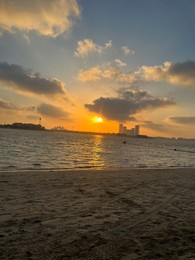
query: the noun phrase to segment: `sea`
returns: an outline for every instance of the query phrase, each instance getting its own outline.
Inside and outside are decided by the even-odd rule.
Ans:
[[[26,130],[6,129],[0,128],[0,171],[35,170],[55,170],[78,169],[88,169],[141,168],[166,168],[195,167],[195,139],[178,139],[156,138],[136,138],[113,135],[106,135],[79,133],[52,131],[36,131]]]

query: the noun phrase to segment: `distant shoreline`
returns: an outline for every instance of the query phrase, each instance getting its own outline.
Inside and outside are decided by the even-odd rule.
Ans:
[[[55,132],[70,133],[81,134],[98,135],[117,136],[126,138],[137,138],[156,139],[163,139],[182,140],[195,140],[195,138],[174,137],[153,136],[143,135],[141,135],[141,134],[133,136],[124,134],[114,133],[106,133],[98,132],[84,131],[70,130],[66,129],[62,130],[48,129],[43,126],[39,124],[23,123],[14,123],[12,124],[0,124],[0,129],[10,129],[23,130],[42,131]]]
[[[27,130],[46,131],[56,132],[75,133],[89,134],[102,135],[114,135],[127,137],[138,138],[150,138],[146,135],[141,135],[131,136],[123,134],[113,133],[105,133],[97,132],[81,131],[71,130],[65,129],[63,130],[47,129],[41,125],[40,124],[22,123],[15,123],[11,124],[2,124],[1,123],[0,128],[9,129]]]
[[[43,126],[39,124],[25,123],[14,123],[12,124],[2,124],[1,123],[0,128],[8,129],[12,129],[27,130],[35,130],[44,131],[46,130],[44,126],[43,128]]]
[[[0,174],[23,174],[46,173],[50,174],[51,173],[65,173],[63,174],[76,173],[90,172],[93,173],[105,173],[109,172],[112,173],[119,172],[124,173],[136,171],[137,172],[143,172],[158,171],[162,172],[167,171],[180,171],[184,170],[194,171],[195,167],[189,166],[191,167],[181,167],[177,166],[179,167],[167,167],[161,168],[153,167],[155,168],[149,167],[141,167],[121,168],[117,168],[119,167],[113,168],[100,168],[96,167],[82,168],[71,168],[63,169],[65,168],[60,169],[50,168],[52,169],[47,168],[29,169],[12,169],[14,170],[9,169],[5,170],[0,169]]]

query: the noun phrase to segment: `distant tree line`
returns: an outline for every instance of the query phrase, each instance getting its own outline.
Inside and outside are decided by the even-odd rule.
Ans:
[[[0,128],[18,129],[34,130],[45,130],[45,126],[44,128],[43,126],[39,124],[23,123],[15,123],[11,124],[4,124],[2,125],[1,123]]]

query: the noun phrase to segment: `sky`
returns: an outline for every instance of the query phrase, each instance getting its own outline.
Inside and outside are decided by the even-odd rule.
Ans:
[[[49,129],[58,126],[71,130],[101,132],[117,133],[119,123],[123,123],[129,130],[136,125],[140,125],[140,134],[155,136],[195,138],[195,0],[90,0],[0,0],[0,124],[10,124],[14,122],[32,123],[38,124],[41,117],[41,124]]]

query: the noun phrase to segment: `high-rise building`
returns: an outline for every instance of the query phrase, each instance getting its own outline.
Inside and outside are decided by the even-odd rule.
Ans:
[[[123,134],[126,134],[127,136],[128,132],[127,127],[125,126],[123,126]]]
[[[123,124],[119,124],[119,134],[123,134]]]
[[[129,134],[130,136],[134,136],[135,133],[135,129],[133,128],[129,130]]]
[[[140,127],[141,126],[137,125],[133,128],[129,129],[127,129],[127,127],[122,124],[119,124],[119,134],[123,134],[132,136],[136,136],[139,135],[140,131]]]
[[[136,125],[134,129],[134,135],[139,135],[139,125]]]

